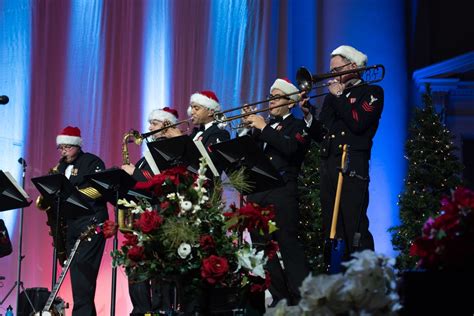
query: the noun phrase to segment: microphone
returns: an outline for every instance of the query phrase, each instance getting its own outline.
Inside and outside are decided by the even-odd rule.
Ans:
[[[21,157],[18,159],[18,164],[19,162],[22,166],[27,167],[27,164],[25,160]]]
[[[0,97],[0,104],[4,105],[8,103],[9,101],[9,100],[8,96],[4,95],[3,95],[1,96]]]

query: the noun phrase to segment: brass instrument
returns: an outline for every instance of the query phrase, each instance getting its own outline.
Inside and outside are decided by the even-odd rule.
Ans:
[[[41,210],[46,212],[47,216],[47,225],[51,228],[49,233],[53,240],[53,245],[56,249],[58,261],[62,267],[67,258],[66,245],[66,237],[67,227],[66,223],[62,217],[57,219],[57,214],[55,212],[51,207],[51,205],[44,200],[43,196],[39,195],[36,200],[36,204],[37,208]],[[61,158],[57,165],[52,168],[48,171],[48,175],[59,174],[58,168],[60,164],[64,158]],[[56,230],[58,226],[58,233]],[[59,221],[58,225],[57,224],[57,220]]]
[[[217,122],[222,123],[240,119],[250,115],[268,111],[270,107],[265,107],[259,110],[247,111],[248,112],[232,116],[227,116],[226,113],[232,112],[237,110],[241,110],[247,107],[251,107],[284,97],[286,98],[297,94],[308,93],[315,89],[329,86],[331,83],[325,83],[317,85],[313,84],[328,79],[338,77],[349,74],[357,74],[362,77],[364,77],[364,82],[356,86],[366,85],[379,82],[385,77],[385,69],[383,65],[375,65],[371,66],[357,68],[343,71],[312,75],[306,68],[302,67],[297,71],[297,82],[300,90],[292,93],[280,95],[240,106],[223,111],[215,112],[214,114],[214,118]],[[300,102],[292,100],[286,103],[273,107],[276,108],[290,105]],[[327,95],[330,92],[326,92],[310,96],[308,97],[311,99]]]
[[[129,143],[132,142],[139,146],[140,146],[145,138],[136,130],[133,129],[123,135],[122,142],[122,164],[126,165],[130,164],[130,160],[128,146]],[[119,229],[122,233],[131,232],[132,230],[133,218],[133,214],[122,208],[118,208],[118,223]]]
[[[136,145],[140,146],[142,143],[144,138],[138,131],[134,130],[130,130],[130,131],[124,134],[122,141],[122,162],[127,165],[130,164],[130,160],[128,148],[128,143],[131,142],[131,138]]]

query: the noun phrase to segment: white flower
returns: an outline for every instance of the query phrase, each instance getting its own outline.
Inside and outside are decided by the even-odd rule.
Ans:
[[[193,206],[191,202],[189,201],[182,201],[180,204],[180,208],[184,211],[188,211],[192,209]]]
[[[265,278],[264,264],[265,266],[267,259],[264,259],[264,251],[259,251],[257,254],[255,248],[243,248],[245,249],[240,249],[237,253],[238,262],[238,266],[237,271],[242,267],[248,270],[253,274],[262,278]]]
[[[169,193],[167,196],[168,199],[172,200],[176,199],[176,193]]]
[[[328,275],[322,274],[315,277],[309,276],[304,280],[300,290],[302,298],[299,304],[300,308],[309,315],[334,315],[338,314],[359,315],[391,315],[401,308],[396,290],[396,274],[393,267],[394,260],[369,250],[352,254],[353,259],[342,264],[347,268],[345,272],[334,275]]]
[[[300,291],[302,298],[299,304],[300,308],[304,311],[318,311],[317,314],[326,315],[331,315],[328,311],[333,309],[335,307],[339,309],[345,305],[343,302],[346,297],[341,293],[344,287],[344,279],[342,274],[328,275],[322,274],[315,277],[309,275],[303,282]],[[333,311],[333,315],[337,312]]]
[[[178,254],[180,258],[185,259],[191,252],[191,245],[187,243],[181,243],[177,251]]]

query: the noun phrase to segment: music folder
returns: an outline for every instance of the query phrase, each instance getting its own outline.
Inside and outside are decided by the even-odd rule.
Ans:
[[[129,201],[131,200],[144,199],[151,201],[151,194],[142,190],[135,190],[133,188],[137,181],[135,179],[122,169],[115,167],[91,174],[85,176],[89,183],[101,193],[104,199],[114,205],[117,203],[117,192],[119,198],[124,198]]]
[[[252,188],[252,192],[240,192],[244,194],[250,194],[265,191],[273,188],[282,186],[283,182],[282,178],[278,171],[274,168],[270,161],[252,138],[248,136],[243,136],[215,144],[210,146],[214,158],[223,168],[226,173],[229,174],[234,171],[244,168],[246,176]]]
[[[20,186],[9,172],[0,170],[0,211],[4,211],[21,208],[28,206],[32,203],[28,195],[21,186]]]
[[[82,216],[95,214],[89,203],[83,194],[76,189],[69,181],[64,174],[53,174],[30,179],[48,204],[52,205],[53,210],[58,208],[57,201],[59,201],[59,211],[61,216],[65,218],[76,218]]]
[[[147,143],[147,145],[153,158],[154,159],[159,170],[165,170],[177,166],[184,166],[191,172],[198,173],[200,163],[199,159],[203,156],[206,161],[208,166],[206,174],[208,178],[216,177],[220,176],[218,171],[202,143],[195,143],[187,134],[175,137],[162,139]]]

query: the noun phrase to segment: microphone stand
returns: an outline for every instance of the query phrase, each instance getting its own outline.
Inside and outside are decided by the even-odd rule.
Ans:
[[[25,256],[23,256],[22,251],[23,224],[23,218],[24,208],[20,208],[20,229],[19,233],[18,252],[18,260],[17,277],[17,281],[14,283],[17,289],[16,312],[18,316],[19,307],[20,289],[22,289],[33,311],[35,311],[34,305],[29,297],[27,292],[24,288],[23,283],[21,280],[21,269],[22,261]],[[25,160],[23,158],[19,158],[18,161],[22,166],[22,186],[25,190],[25,181],[26,169],[27,165]]]

